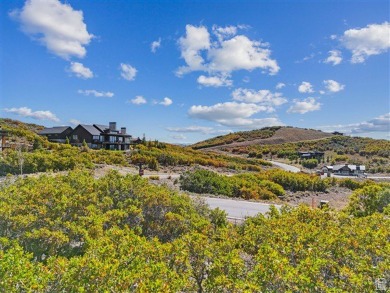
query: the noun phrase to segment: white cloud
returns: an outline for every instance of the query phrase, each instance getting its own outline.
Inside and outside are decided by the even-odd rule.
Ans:
[[[189,126],[187,127],[168,127],[167,130],[171,132],[188,133],[198,133],[196,132],[205,133],[209,133],[214,129],[210,127],[198,126]]]
[[[364,133],[368,134],[370,133],[379,132],[390,133],[390,113],[386,113],[388,114],[381,115],[377,117],[370,120],[358,123],[346,124],[333,125],[327,126],[320,126],[319,128],[323,130],[328,132],[337,131],[343,132],[349,134],[357,134]]]
[[[81,125],[81,121],[80,121],[76,119],[70,119],[69,122],[70,123],[75,126],[79,125],[80,123]]]
[[[130,81],[134,80],[137,73],[137,69],[129,64],[120,63],[121,75],[123,79]]]
[[[56,115],[49,111],[43,111],[41,110],[37,111],[33,111],[29,108],[25,107],[22,107],[18,108],[5,108],[4,111],[6,112],[15,114],[23,117],[27,117],[39,120],[48,120],[56,122],[60,121],[57,117]]]
[[[390,47],[390,22],[385,22],[381,24],[370,24],[363,28],[350,29],[344,32],[343,36],[340,39],[343,46],[352,52],[351,63],[361,63],[365,61],[369,56],[376,55],[387,52]]]
[[[220,121],[228,119],[237,118],[246,118],[252,116],[252,115],[261,111],[267,111],[266,107],[253,104],[230,102],[225,103],[219,103],[212,106],[200,106],[202,105],[194,106],[196,105],[190,107],[189,114],[191,117],[213,121]]]
[[[317,111],[315,110],[320,110],[321,106],[321,104],[314,99],[316,98],[309,97],[309,98],[302,100],[293,99],[293,105],[289,108],[287,112],[290,113],[295,113],[304,114],[308,112]]]
[[[258,129],[271,126],[283,126],[284,124],[278,118],[272,117],[270,118],[253,119],[249,118],[238,118],[227,120],[220,122],[222,124],[228,126],[234,127],[238,127],[244,129]]]
[[[267,44],[255,41],[252,41],[244,35],[237,35],[231,39],[222,41],[219,47],[214,47],[209,50],[208,55],[211,61],[208,68],[212,71],[231,72],[231,71],[244,69],[250,71],[259,68],[269,72],[272,75],[276,74],[280,69],[276,61],[270,58],[271,51],[267,48]]]
[[[85,95],[87,96],[92,95],[96,97],[108,97],[110,98],[114,96],[114,93],[110,92],[101,92],[94,90],[78,90],[78,93],[81,94]]]
[[[69,70],[70,72],[74,73],[77,77],[85,79],[93,78],[94,76],[93,72],[88,68],[83,65],[82,63],[76,62],[71,62],[71,64]]]
[[[213,87],[232,86],[233,82],[230,78],[229,80],[230,76],[229,75],[211,76],[207,77],[203,75],[202,75],[198,77],[197,82],[202,85],[208,87]]]
[[[237,27],[235,26],[231,26],[221,27],[214,25],[213,24],[212,30],[213,32],[217,37],[220,42],[227,38],[231,37],[237,34]]]
[[[160,49],[161,43],[161,39],[160,37],[157,41],[153,41],[151,44],[151,52],[154,53],[156,52],[159,47]]]
[[[338,92],[344,89],[345,87],[345,85],[343,85],[337,82],[338,81],[330,80],[324,80],[323,82],[325,86],[325,88],[330,92],[334,92],[332,93]]]
[[[136,96],[135,98],[128,101],[128,103],[131,103],[137,105],[146,104],[147,102],[145,98],[141,96]]]
[[[178,134],[176,135],[171,135],[170,137],[176,140],[182,140],[187,139],[185,138],[187,137],[182,134]]]
[[[230,126],[248,128],[255,128],[266,123],[270,123],[274,125],[280,125],[281,123],[277,118],[254,119],[250,118],[253,115],[260,112],[264,112],[269,110],[269,107],[261,105],[257,105],[252,103],[245,103],[227,102],[225,103],[220,103],[210,106],[202,106],[200,105],[191,107],[188,113],[190,117],[195,118],[211,121],[213,121],[225,126]]]
[[[65,59],[73,57],[83,58],[86,54],[85,46],[88,45],[93,37],[93,35],[88,33],[86,24],[84,23],[83,12],[75,10],[68,4],[63,4],[57,0],[27,0],[22,9],[11,11],[10,16],[20,22],[22,31],[28,35],[36,39],[48,49],[52,53]]]
[[[280,82],[280,83],[277,84],[275,88],[277,89],[281,89],[285,87],[286,85],[285,84]]]
[[[342,56],[341,51],[337,50],[332,50],[330,51],[329,52],[329,56],[324,61],[324,63],[330,63],[334,66],[339,64],[341,63],[343,59]]]
[[[273,93],[268,90],[262,90],[256,91],[252,89],[248,89],[238,88],[232,92],[233,100],[248,103],[254,103],[263,105],[269,107],[268,113],[274,111],[273,106],[279,106],[287,102],[287,98],[286,100],[281,93]]]
[[[210,35],[207,29],[203,26],[197,27],[190,25],[186,25],[186,36],[179,39],[179,43],[181,51],[181,56],[185,61],[188,67],[180,67],[177,72],[179,76],[191,71],[200,70],[204,70],[205,68],[203,64],[204,60],[200,53],[201,50],[205,50],[210,48]]]
[[[299,85],[298,90],[301,93],[312,93],[314,92],[313,87],[310,82],[305,82],[305,81],[300,84],[302,85]]]
[[[172,104],[173,102],[170,98],[166,97],[165,97],[162,102],[158,103],[164,106],[168,106]]]
[[[197,27],[187,24],[185,37],[181,37],[179,41],[181,52],[181,56],[185,61],[187,66],[180,67],[176,72],[179,76],[192,71],[204,71],[210,73],[223,73],[227,74],[236,70],[252,70],[260,68],[272,75],[277,73],[280,69],[275,60],[270,58],[271,52],[268,48],[268,44],[250,40],[246,35],[235,35],[237,31],[236,27],[230,26],[222,28],[214,26],[213,31],[217,38],[213,43],[211,37],[206,27],[203,26]]]

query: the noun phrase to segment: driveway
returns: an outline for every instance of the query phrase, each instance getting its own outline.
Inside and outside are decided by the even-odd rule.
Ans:
[[[297,167],[282,163],[273,161],[268,161],[271,163],[276,166],[281,168],[281,169],[295,173],[299,173],[301,170],[298,168]]]

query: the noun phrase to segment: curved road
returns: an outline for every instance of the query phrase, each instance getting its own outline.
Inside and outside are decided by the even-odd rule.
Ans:
[[[299,173],[301,170],[298,168],[297,167],[282,163],[273,161],[269,161],[269,162],[278,167],[282,168],[283,170],[290,171],[294,173]]]

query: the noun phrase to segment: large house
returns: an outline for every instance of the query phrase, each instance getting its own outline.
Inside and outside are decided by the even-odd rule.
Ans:
[[[72,145],[81,146],[85,141],[90,148],[95,149],[124,150],[128,150],[131,144],[139,143],[139,139],[135,140],[131,138],[133,137],[125,132],[127,128],[123,127],[119,130],[116,129],[116,122],[110,122],[109,126],[96,124],[90,125],[80,124],[74,129],[67,127],[71,130],[66,132],[66,136],[64,138],[64,132],[61,132],[61,140],[57,139],[53,132],[60,131],[60,127],[47,128],[38,133],[47,137],[49,141],[58,142],[65,142],[67,137]]]
[[[342,165],[326,166],[323,171],[332,173],[336,175],[353,176],[355,176],[364,175],[366,170],[365,165],[340,164]]]
[[[314,151],[309,151],[307,152],[298,152],[298,156],[302,159],[314,159],[321,160],[324,156],[324,152]]]

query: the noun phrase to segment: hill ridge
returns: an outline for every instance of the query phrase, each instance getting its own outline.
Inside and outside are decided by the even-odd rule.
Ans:
[[[253,131],[245,131],[228,134],[224,136],[220,136],[196,143],[190,146],[196,149],[215,149],[236,147],[254,145],[254,144],[267,145],[280,144],[293,142],[317,140],[335,136],[334,134],[324,132],[320,130],[292,127],[286,126],[288,127],[268,127]],[[249,133],[259,134],[259,137],[245,137]]]

